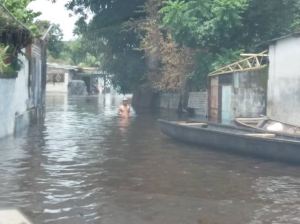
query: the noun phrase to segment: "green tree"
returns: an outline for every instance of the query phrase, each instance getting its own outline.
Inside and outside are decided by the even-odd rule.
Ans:
[[[34,34],[38,34],[38,30],[36,25],[34,23],[35,18],[37,18],[40,14],[40,12],[35,12],[31,10],[27,9],[27,5],[34,0],[2,0],[2,2],[1,2],[16,18],[18,20],[30,29]]]
[[[285,35],[298,30],[299,28],[300,4],[300,0],[266,0],[262,1],[258,0],[248,0],[249,2],[247,9],[243,15],[243,21],[242,19],[243,27],[239,30],[240,38],[237,39],[242,43],[243,46],[247,46],[249,50],[249,48],[254,48],[261,43],[280,36]]]
[[[1,48],[5,49],[6,56],[3,59],[3,53],[0,59],[2,67],[1,70],[2,75],[11,77],[15,77],[17,73],[16,73],[22,66],[20,61],[18,58],[18,54],[21,50],[23,48],[30,44],[33,38],[33,33],[37,31],[35,24],[33,23],[34,19],[40,14],[26,9],[27,5],[32,1],[30,0],[2,0],[0,10],[0,24],[1,28],[0,33],[0,42],[5,46],[1,46]]]
[[[49,33],[48,43],[47,44],[48,50],[51,56],[55,58],[58,58],[60,55],[64,47],[63,40],[63,33],[59,25],[56,24],[55,23]]]
[[[48,35],[48,41],[47,46],[49,54],[54,58],[59,58],[61,53],[62,52],[64,48],[63,37],[63,33],[59,25],[57,24],[52,24],[48,21],[44,20],[39,20],[35,22],[35,24],[37,27],[38,31],[40,35],[44,35],[50,28]]]
[[[162,24],[164,28],[170,30],[179,44],[188,46],[197,49],[196,62],[196,70],[191,78],[192,82],[200,86],[206,84],[206,76],[211,71],[238,58],[240,53],[244,51],[255,52],[263,50],[267,47],[263,43],[271,39],[297,30],[299,26],[299,0],[196,0],[168,0],[160,11],[162,16]]]
[[[145,64],[143,54],[137,50],[140,44],[140,38],[134,31],[125,29],[124,24],[132,19],[136,19],[145,16],[140,10],[140,7],[144,4],[145,0],[117,0],[113,1],[109,0],[72,0],[68,5],[68,7],[77,13],[82,15],[81,19],[77,22],[77,27],[76,32],[81,35],[84,40],[84,44],[87,51],[98,58],[99,57],[103,58],[101,63],[102,69],[112,74],[112,83],[118,86],[121,92],[130,92],[136,85],[144,80],[144,66]],[[86,12],[88,8],[94,15],[92,19],[88,22],[86,20]]]
[[[82,38],[81,37],[75,40],[65,42],[64,52],[62,55],[65,60],[70,62],[71,64],[81,66],[99,66],[99,63],[97,63],[97,58],[90,52],[88,50]]]
[[[279,36],[296,31],[300,28],[300,0],[294,0],[179,0],[155,1],[160,4],[163,2],[163,6],[153,7],[151,13],[145,11],[145,3],[149,4],[150,0],[70,0],[68,7],[82,16],[77,25],[77,32],[82,35],[87,44],[88,51],[95,56],[102,54],[102,67],[113,74],[114,82],[124,91],[129,91],[135,86],[149,80],[149,74],[158,73],[170,70],[162,68],[174,68],[171,61],[168,66],[167,58],[173,58],[165,52],[172,52],[174,58],[183,53],[182,49],[194,49],[194,71],[189,74],[189,82],[196,86],[205,86],[207,74],[218,67],[237,59],[242,51],[253,52],[264,50],[267,46],[262,43]],[[151,66],[147,66],[151,55],[156,57],[156,72]],[[89,10],[94,14],[93,18],[88,23],[86,14]],[[172,45],[173,50],[168,51],[166,46],[175,41]],[[152,32],[156,33],[157,38],[152,38]],[[149,48],[156,49],[156,56]],[[123,25],[131,23],[130,29]],[[135,66],[133,69],[125,67],[128,65]],[[164,41],[170,33],[171,39]],[[131,75],[132,71],[138,74]],[[152,11],[157,9],[160,13]],[[147,44],[152,45],[147,49]],[[144,25],[144,29],[139,28]]]

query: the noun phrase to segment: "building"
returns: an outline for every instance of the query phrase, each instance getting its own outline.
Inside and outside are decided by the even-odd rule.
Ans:
[[[1,16],[4,16],[3,20],[7,20],[6,27],[2,27],[0,30],[0,43],[5,46],[9,46],[19,53],[9,54],[8,59],[14,58],[20,62],[20,69],[13,70],[12,72],[4,71],[0,72],[0,138],[17,132],[28,126],[30,122],[38,118],[42,114],[44,103],[46,76],[46,53],[45,42],[41,40],[34,40],[29,30],[21,24],[4,9],[0,3]]]
[[[209,75],[208,98],[208,109],[209,119],[216,122],[230,123],[237,117],[258,117],[266,113],[267,86],[268,74],[266,55],[266,51],[259,54],[247,54],[245,58],[239,61],[219,69],[210,74]]]
[[[63,65],[52,63],[47,63],[47,80],[46,89],[47,93],[68,93],[68,85],[71,80],[78,69],[76,66],[67,65]]]
[[[77,66],[66,65],[51,63],[47,63],[47,82],[46,89],[47,93],[52,93],[57,94],[61,93],[65,94],[74,95],[97,94],[103,90],[108,90],[109,83],[108,82],[108,74],[95,68],[84,67],[84,68]]]
[[[265,51],[261,54],[253,55],[248,58],[222,68],[214,72],[209,75],[209,117],[215,121],[229,122],[238,117],[258,117],[262,115],[266,116],[271,119],[284,123],[300,126],[300,120],[299,116],[300,110],[300,65],[298,61],[300,57],[300,33],[296,33],[279,38],[270,41],[268,56]]]
[[[300,55],[300,34],[296,33],[291,35],[279,38],[271,41],[269,49],[269,57],[270,63],[269,70],[268,97],[267,104],[268,102],[267,114],[269,118],[282,122],[300,126],[300,65],[299,61]]]

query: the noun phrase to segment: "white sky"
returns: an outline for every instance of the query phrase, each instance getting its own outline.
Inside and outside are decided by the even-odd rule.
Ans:
[[[71,11],[70,11],[65,8],[65,4],[69,1],[67,0],[57,0],[56,3],[51,3],[51,1],[47,0],[36,0],[31,3],[30,4],[28,8],[33,10],[35,11],[39,11],[43,14],[37,19],[46,20],[48,20],[53,23],[59,24],[64,34],[64,40],[69,40],[74,39],[73,31],[74,27],[74,23],[77,21],[76,16],[69,16],[71,15]]]

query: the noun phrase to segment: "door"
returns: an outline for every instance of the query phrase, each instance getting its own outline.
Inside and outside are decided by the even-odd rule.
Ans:
[[[210,86],[209,103],[209,117],[211,121],[218,122],[219,120],[219,101],[220,103],[219,96],[219,78],[218,76],[216,77],[211,77],[210,82]]]
[[[221,115],[222,123],[226,123],[227,124],[231,123],[233,119],[232,104],[232,86],[226,85],[224,86],[222,86],[222,104]]]

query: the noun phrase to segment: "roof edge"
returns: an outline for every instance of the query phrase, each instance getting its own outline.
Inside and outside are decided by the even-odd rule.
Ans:
[[[295,37],[294,38],[300,37],[300,31],[299,31],[292,33],[281,36],[264,42],[260,45],[267,44],[275,44],[273,43],[286,39],[291,38]]]

